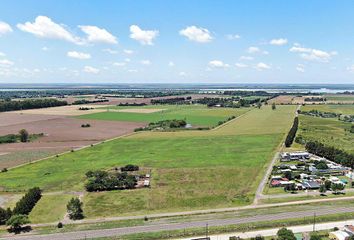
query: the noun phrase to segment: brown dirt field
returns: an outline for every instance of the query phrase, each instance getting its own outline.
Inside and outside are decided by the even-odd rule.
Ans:
[[[292,103],[294,98],[295,98],[295,96],[287,95],[283,95],[279,96],[275,98],[269,100],[268,103],[271,104],[273,103],[278,104],[290,104]]]
[[[0,114],[0,127],[4,126],[17,124],[26,123],[37,121],[52,119],[57,118],[60,116],[50,115],[44,115],[32,114],[28,114],[24,115],[18,112],[3,112],[1,113]]]
[[[21,113],[25,115],[30,114],[50,115],[69,116],[75,116],[100,112],[107,111],[104,109],[100,109],[97,105],[93,105],[89,104],[91,105],[72,105],[56,107],[46,108],[37,109],[33,109],[11,112],[14,113]],[[81,107],[93,108],[94,109],[86,110],[79,110],[80,106]],[[104,107],[110,105],[100,105],[99,107]]]
[[[19,130],[24,128],[30,133],[42,133],[45,135],[31,142],[27,143],[22,143],[0,144],[0,169],[12,167],[18,165],[46,157],[73,149],[77,149],[92,144],[108,139],[124,135],[133,132],[135,128],[144,126],[144,123],[110,121],[92,120],[69,118],[61,116],[55,118],[45,119],[47,115],[13,114],[7,117],[6,123],[1,121],[0,132],[0,136],[8,134],[16,134]],[[81,125],[89,123],[92,127],[82,128]],[[11,118],[15,124],[11,124]],[[31,118],[27,119],[28,115]]]

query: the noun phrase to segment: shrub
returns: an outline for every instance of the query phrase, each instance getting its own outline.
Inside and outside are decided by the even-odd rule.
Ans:
[[[18,232],[22,229],[22,225],[29,223],[31,223],[30,222],[27,215],[21,214],[18,214],[11,216],[9,220],[7,220],[6,225],[10,226],[10,231],[17,232]]]
[[[69,218],[73,220],[77,220],[85,218],[84,217],[82,207],[83,203],[81,202],[79,198],[73,198],[68,202],[67,207],[67,211],[69,215]]]
[[[57,228],[63,228],[63,224],[64,223],[60,222],[57,224]]]

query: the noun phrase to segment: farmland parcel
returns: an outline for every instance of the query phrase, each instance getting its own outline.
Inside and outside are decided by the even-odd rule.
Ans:
[[[251,110],[240,117],[216,129],[207,131],[151,132],[144,132],[98,145],[87,149],[14,169],[0,175],[0,187],[7,191],[23,190],[35,186],[42,187],[44,191],[73,190],[83,191],[83,183],[85,179],[85,172],[90,170],[107,169],[128,164],[133,164],[152,169],[152,181],[151,188],[147,189],[116,191],[84,194],[84,210],[87,217],[141,214],[148,212],[157,212],[243,205],[251,202],[256,188],[263,174],[264,170],[293,121],[295,106],[279,106],[276,110],[266,107]]]

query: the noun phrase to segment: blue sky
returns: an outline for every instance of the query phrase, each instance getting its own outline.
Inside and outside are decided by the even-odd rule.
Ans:
[[[167,0],[135,1],[63,0],[59,1],[47,0],[26,1],[2,0],[0,11],[0,83],[83,83],[87,82],[94,83],[354,83],[354,1],[323,1],[317,0],[287,1],[275,0],[223,1],[189,0],[171,1]]]

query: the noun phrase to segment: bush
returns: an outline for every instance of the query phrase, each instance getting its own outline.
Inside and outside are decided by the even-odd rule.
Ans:
[[[6,168],[4,168],[0,171],[3,172],[7,172],[9,170]]]
[[[22,229],[22,225],[29,223],[31,223],[30,222],[27,215],[21,214],[18,214],[11,216],[9,220],[7,220],[6,225],[10,226],[10,231],[17,232],[18,232]]]
[[[19,132],[20,137],[20,141],[23,142],[28,142],[29,136],[29,134],[26,129],[21,129]]]
[[[296,240],[296,238],[293,232],[292,231],[285,228],[281,228],[283,229],[278,230],[277,234],[278,240]]]
[[[120,168],[122,172],[125,171],[137,171],[139,170],[139,166],[130,164],[129,164],[125,166]]]
[[[63,224],[64,223],[60,222],[57,224],[57,228],[63,228]]]
[[[87,128],[92,126],[88,123],[86,124],[82,124],[81,127],[83,128]]]
[[[12,214],[12,212],[10,208],[7,208],[6,210],[0,207],[0,225],[4,225],[11,216]]]

